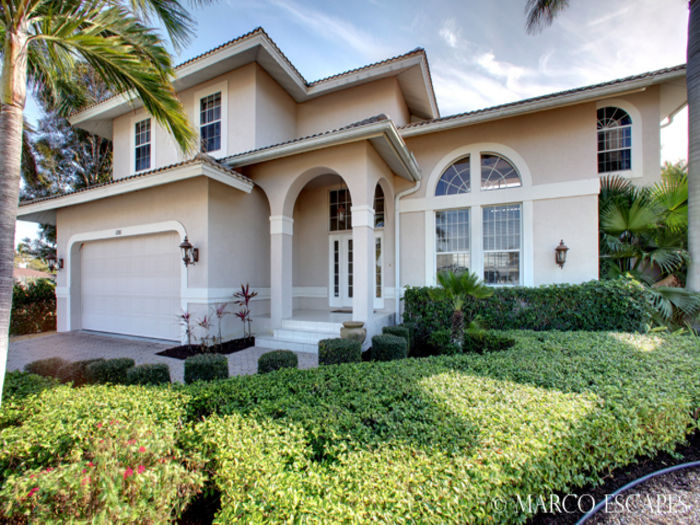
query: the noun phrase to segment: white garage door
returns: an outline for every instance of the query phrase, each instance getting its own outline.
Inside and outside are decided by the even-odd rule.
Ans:
[[[173,340],[179,339],[180,287],[180,271],[179,236],[175,232],[159,234],[88,242],[81,247],[81,308],[83,329]]]

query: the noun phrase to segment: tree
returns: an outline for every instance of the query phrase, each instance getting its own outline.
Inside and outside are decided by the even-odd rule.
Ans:
[[[687,287],[691,290],[700,291],[700,101],[700,0],[690,0],[687,51],[687,68],[686,79],[689,116],[688,181],[688,221],[691,226],[688,233],[688,250],[690,257],[687,278]],[[534,32],[550,24],[556,15],[570,5],[568,0],[527,0],[526,6],[527,26],[528,32]]]
[[[23,118],[27,89],[31,88],[47,97],[58,111],[65,112],[85,99],[83,92],[72,83],[71,74],[78,59],[87,63],[114,93],[131,93],[137,96],[154,119],[170,132],[182,151],[192,151],[195,143],[195,134],[171,85],[174,73],[170,57],[161,38],[146,22],[157,17],[177,44],[183,42],[191,31],[191,20],[178,0],[132,0],[126,3],[118,0],[1,0],[0,5],[0,33],[2,69],[0,80],[0,393],[5,373],[12,292],[13,242],[19,190],[23,141]]]
[[[435,300],[439,300],[445,298],[449,301],[453,309],[452,320],[452,335],[453,341],[461,345],[462,336],[465,322],[463,308],[467,301],[471,298],[480,299],[490,297],[494,293],[492,289],[484,284],[475,273],[465,270],[466,271],[455,273],[448,271],[442,271],[437,274],[437,278],[440,288],[431,290],[431,294]]]

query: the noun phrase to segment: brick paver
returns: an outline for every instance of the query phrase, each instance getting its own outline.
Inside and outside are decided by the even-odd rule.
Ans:
[[[156,355],[160,351],[173,346],[172,343],[145,340],[108,335],[79,332],[70,332],[66,333],[51,333],[47,335],[11,340],[9,347],[7,370],[22,370],[27,363],[39,359],[56,356],[72,361],[94,358],[105,358],[128,357],[134,359],[136,364],[153,363],[165,363],[169,365],[172,380],[182,382],[184,374],[184,361]],[[228,355],[229,371],[230,376],[253,374],[257,372],[257,359],[270,349],[254,347]],[[299,358],[299,368],[306,369],[318,366],[318,355],[310,353],[296,352]]]

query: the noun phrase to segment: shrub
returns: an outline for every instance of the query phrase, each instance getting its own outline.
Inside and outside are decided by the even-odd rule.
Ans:
[[[408,354],[408,344],[405,338],[387,334],[377,335],[372,338],[372,351],[371,356],[373,360],[380,361],[387,361],[406,358]]]
[[[7,373],[4,380],[2,396],[4,402],[9,398],[21,399],[31,395],[39,393],[46,389],[53,388],[59,384],[56,379],[28,372],[13,371]]]
[[[26,284],[15,283],[13,290],[13,297],[10,326],[10,335],[20,335],[48,331],[56,329],[56,309],[55,284],[49,279],[40,279]]]
[[[219,354],[208,353],[206,354],[201,354],[189,357],[185,360],[184,367],[184,380],[187,385],[196,381],[209,381],[227,378],[229,374],[228,369],[228,362],[226,356]]]
[[[266,373],[281,369],[282,368],[298,368],[298,357],[293,351],[285,350],[275,350],[261,355],[258,360],[258,373]]]
[[[428,341],[430,348],[430,355],[451,355],[460,353],[461,349],[458,344],[453,342],[452,330],[446,328],[444,329],[436,330],[430,334]]]
[[[394,335],[399,337],[403,337],[407,342],[410,347],[411,342],[410,333],[408,328],[404,326],[400,325],[394,326],[386,326],[382,328],[382,333],[385,334]]]
[[[337,338],[320,340],[318,344],[319,354],[319,365],[327,365],[344,363],[349,362],[358,362],[362,360],[362,352],[361,343],[357,340]]]
[[[51,357],[34,361],[27,364],[24,367],[27,372],[47,377],[59,378],[58,371],[69,362],[59,357]]]
[[[87,382],[92,383],[101,383],[126,384],[126,378],[127,370],[133,367],[135,364],[134,360],[129,358],[116,358],[105,360],[98,360],[86,366],[85,371]]]
[[[72,382],[73,386],[81,386],[88,383],[88,379],[86,371],[88,365],[100,361],[104,361],[104,359],[100,358],[98,359],[93,359],[70,362],[67,363],[58,369],[57,376],[61,382]]]
[[[482,330],[469,330],[464,333],[462,352],[474,352],[480,354],[488,352],[505,350],[515,345],[515,341],[513,338],[495,333],[490,331]]]
[[[144,364],[132,367],[126,371],[126,383],[132,385],[152,385],[167,384],[171,382],[169,367],[167,364],[161,363],[156,364]]]

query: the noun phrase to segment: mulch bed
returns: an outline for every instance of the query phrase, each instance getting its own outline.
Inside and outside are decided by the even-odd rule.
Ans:
[[[215,345],[207,348],[206,352],[224,354],[230,354],[255,346],[255,337],[246,337],[223,342],[221,345]],[[202,345],[181,345],[164,350],[155,354],[158,355],[183,360],[191,356],[203,353]]]
[[[603,484],[595,487],[587,486],[569,491],[570,494],[584,494],[593,496],[596,503],[604,499],[606,494],[611,494],[621,487],[646,475],[672,466],[700,460],[700,431],[696,431],[688,437],[689,444],[678,447],[675,452],[682,457],[676,459],[667,453],[661,453],[653,457],[641,457],[633,464],[614,470],[605,480]],[[525,525],[574,525],[590,508],[589,499],[587,495],[582,507],[584,512],[539,513],[527,521]],[[684,521],[673,521],[679,516],[667,515],[664,521],[656,521],[652,523],[687,523]],[[596,521],[602,518],[597,515],[587,521],[586,525],[597,523],[618,523],[614,521]],[[633,488],[630,492],[641,491],[643,487],[652,482],[652,480]],[[667,485],[675,478],[681,479],[679,471],[679,476],[665,475]],[[636,523],[625,516],[624,520],[619,523]],[[559,493],[560,500],[568,493]],[[648,520],[639,523],[651,523]],[[642,521],[645,516],[641,516]]]

